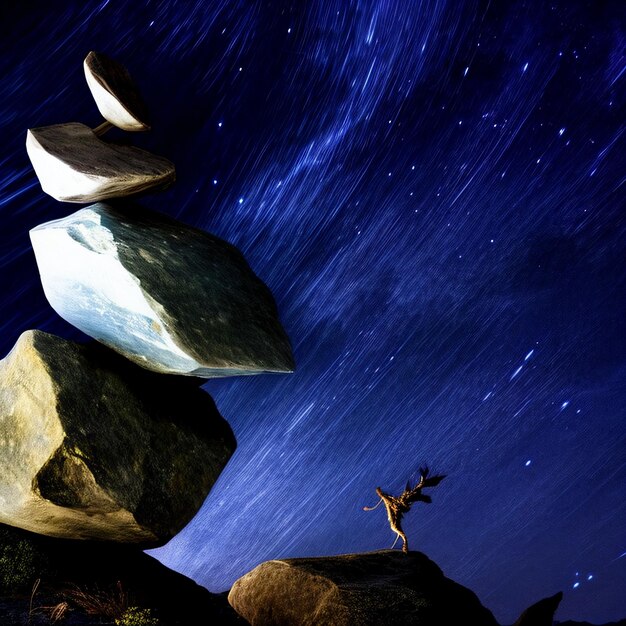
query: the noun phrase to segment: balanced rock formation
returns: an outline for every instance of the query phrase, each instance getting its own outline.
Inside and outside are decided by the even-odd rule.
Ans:
[[[99,110],[103,117],[112,124],[126,131],[144,131],[150,129],[147,108],[127,70],[123,65],[104,54],[92,51],[86,57],[83,64],[86,80]]]
[[[27,152],[44,191],[58,201],[81,203],[131,195],[167,186],[175,180],[175,167],[169,160],[133,146],[114,145],[98,138],[92,129],[80,123],[65,123],[28,130],[26,144]]]
[[[275,303],[269,289],[252,271],[240,252],[225,241],[172,219],[137,206],[113,206],[101,203],[83,209],[65,218],[43,224],[29,231],[47,299],[59,315],[78,328],[143,367],[158,372],[208,377],[292,371],[294,366],[289,340],[279,322]]]
[[[229,426],[218,413],[210,396],[186,379],[158,376],[135,366],[98,344],[81,345],[36,330],[23,333],[9,355],[0,364],[0,522],[52,537],[105,540],[149,546],[162,545],[184,527],[196,513],[237,445]]]
[[[296,558],[265,562],[235,582],[228,596],[229,602],[238,613],[253,625],[370,626],[391,624],[395,625],[434,626],[462,624],[497,626],[497,622],[489,610],[483,607],[472,591],[445,577],[438,566],[420,552],[383,551],[316,558]]]
[[[552,626],[555,612],[563,598],[563,593],[560,592],[550,597],[545,598],[527,608],[519,617],[513,626]]]

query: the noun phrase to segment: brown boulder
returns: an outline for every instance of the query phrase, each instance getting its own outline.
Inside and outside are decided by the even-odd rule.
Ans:
[[[386,550],[366,553],[314,558],[296,558],[265,562],[235,582],[228,596],[229,602],[237,612],[254,626],[267,625],[281,626],[310,625],[356,626],[393,625],[434,626],[464,624],[479,626],[497,626],[497,622],[489,610],[482,606],[478,598],[472,591],[445,577],[439,567],[420,552],[404,553],[397,551]]]

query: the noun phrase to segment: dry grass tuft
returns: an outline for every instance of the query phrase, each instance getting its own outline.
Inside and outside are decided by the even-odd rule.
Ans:
[[[123,589],[121,582],[118,582],[114,589],[109,590],[91,589],[83,589],[77,586],[68,589],[64,591],[64,595],[70,603],[90,615],[105,617],[114,620],[120,618],[128,608],[128,595]]]
[[[41,580],[37,579],[34,584],[31,592],[29,608],[28,623],[30,623],[33,616],[38,613],[42,613],[47,615],[48,619],[51,624],[57,624],[66,618],[70,608],[68,603],[64,601],[59,602],[53,605],[33,606],[34,598],[39,588]]]

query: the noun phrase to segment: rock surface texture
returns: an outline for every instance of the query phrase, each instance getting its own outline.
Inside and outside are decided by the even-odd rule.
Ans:
[[[149,130],[148,115],[147,108],[127,70],[124,66],[104,54],[92,51],[86,57],[83,64],[86,80],[99,110],[103,117],[112,124],[126,131],[142,131]]]
[[[114,206],[100,203],[81,210],[67,217],[40,225],[30,232],[46,297],[57,313],[79,329],[143,367],[158,372],[208,377],[292,371],[294,366],[290,343],[279,321],[276,306],[270,291],[254,273],[236,248],[220,239],[159,214],[132,205]]]
[[[43,190],[58,201],[82,203],[127,196],[167,186],[175,180],[175,167],[169,160],[135,147],[108,143],[100,140],[89,127],[79,123],[67,123],[31,129],[27,133],[26,146],[29,157]]]
[[[337,626],[394,625],[435,626],[464,624],[497,626],[497,622],[489,610],[483,607],[474,592],[445,577],[437,565],[420,552],[385,551],[316,558],[299,558],[269,561],[262,564],[235,582],[228,596],[229,602],[238,613],[253,625],[284,625]]]
[[[135,366],[98,344],[80,345],[36,330],[23,333],[9,355],[0,364],[0,522],[52,537],[105,540],[149,546],[162,545],[184,527],[196,513],[237,445],[229,425],[220,417],[210,396],[186,379],[160,377]]]

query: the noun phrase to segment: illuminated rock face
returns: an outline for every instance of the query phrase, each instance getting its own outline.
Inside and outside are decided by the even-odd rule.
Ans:
[[[289,341],[278,319],[276,307],[269,289],[252,271],[239,251],[228,243],[206,233],[137,206],[124,207],[95,204],[64,218],[35,227],[30,233],[45,293],[50,304],[68,322],[141,366],[157,372],[208,377],[293,371],[294,365]]]
[[[219,414],[210,396],[186,379],[159,376],[141,369],[96,343],[84,346],[36,330],[23,333],[9,355],[0,364],[0,522],[44,535],[63,538],[105,540],[149,546],[162,545],[184,527],[197,512],[236,446],[231,429]]]
[[[29,157],[43,190],[58,201],[82,203],[132,195],[167,186],[175,180],[175,167],[169,160],[132,146],[119,146],[100,140],[89,127],[79,123],[67,123],[31,129],[27,132],[26,146]]]
[[[104,54],[92,51],[86,57],[83,64],[86,80],[100,112],[104,118],[112,124],[126,131],[144,131],[149,129],[147,108],[128,72],[124,66]]]
[[[265,562],[235,582],[228,596],[229,604],[253,626],[268,624],[314,624],[320,626],[371,626],[383,624],[412,624],[416,626],[434,626],[460,624],[472,624],[478,626],[498,626],[490,610],[483,607],[472,591],[445,577],[438,566],[420,552],[384,551],[328,557],[283,559]]]

